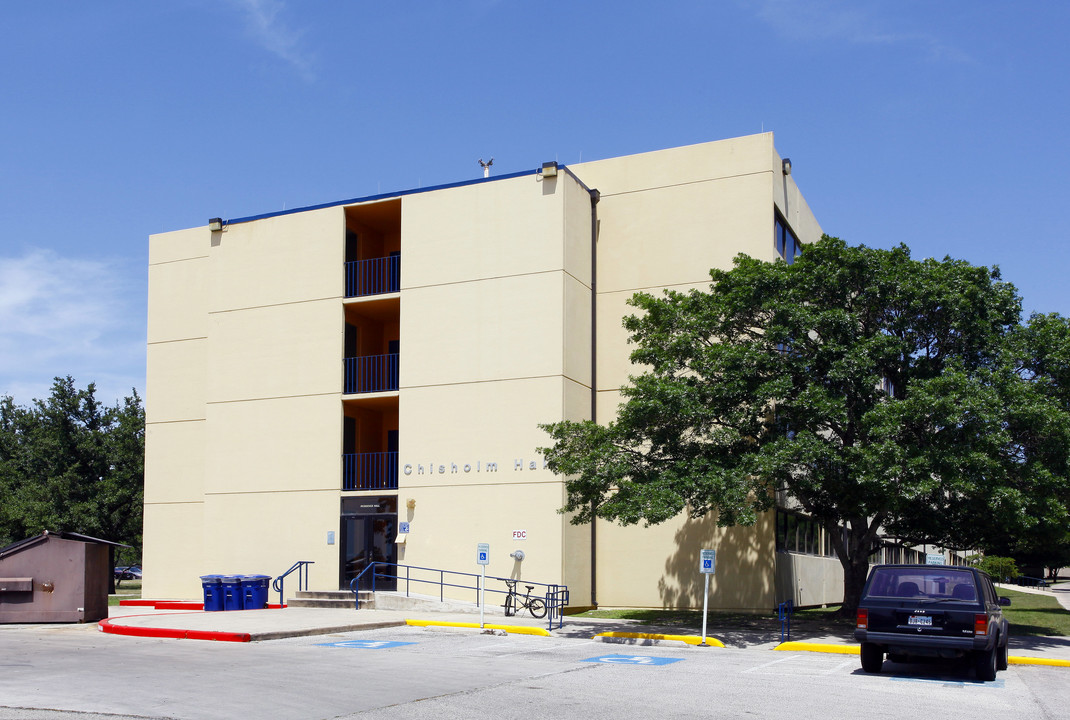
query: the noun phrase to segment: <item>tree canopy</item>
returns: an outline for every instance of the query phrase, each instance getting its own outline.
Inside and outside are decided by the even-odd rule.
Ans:
[[[731,270],[712,270],[710,290],[636,295],[629,301],[639,312],[623,321],[636,347],[630,358],[641,372],[631,377],[616,419],[606,425],[568,421],[544,425],[554,444],[542,450],[551,469],[566,476],[566,510],[578,524],[599,517],[625,524],[661,522],[685,512],[696,518],[715,511],[720,526],[749,525],[786,495],[823,526],[844,569],[844,612],[853,612],[882,531],[957,548],[982,546],[994,537],[1067,523],[1067,435],[1066,379],[1048,356],[1039,356],[1040,340],[1066,324],[1055,315],[1021,326],[1018,292],[994,270],[953,259],[914,261],[905,245],[886,250],[855,246],[826,236],[790,265],[738,256]]]
[[[0,546],[49,530],[74,532],[133,545],[138,553],[141,545],[145,422],[143,405],[136,391],[111,407],[105,407],[95,398],[95,387],[91,382],[84,391],[76,388],[72,377],[56,378],[47,400],[35,400],[30,407],[16,406],[10,395],[0,398],[0,528]]]

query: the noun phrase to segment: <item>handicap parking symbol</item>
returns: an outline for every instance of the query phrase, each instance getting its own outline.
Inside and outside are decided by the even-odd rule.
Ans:
[[[351,641],[345,641],[330,643],[323,643],[317,644],[318,646],[335,647],[341,647],[365,649],[384,649],[416,644],[412,642],[383,641],[353,640]]]
[[[704,569],[708,569],[712,568],[712,560],[708,559],[704,559],[703,562],[703,567]]]
[[[636,665],[643,666],[655,666],[671,664],[682,660],[682,658],[674,658],[643,656],[610,655],[585,659],[583,662],[593,662],[611,664]]]

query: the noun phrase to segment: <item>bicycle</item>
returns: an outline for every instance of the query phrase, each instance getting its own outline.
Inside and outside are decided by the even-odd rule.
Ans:
[[[504,606],[506,617],[515,616],[520,609],[527,609],[534,618],[544,618],[547,610],[545,601],[538,596],[532,597],[531,592],[535,586],[526,585],[527,592],[524,596],[520,596],[516,589],[518,580],[504,580],[508,587],[508,592]]]

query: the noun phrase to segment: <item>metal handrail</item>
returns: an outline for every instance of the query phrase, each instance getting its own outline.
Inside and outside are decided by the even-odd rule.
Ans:
[[[343,394],[357,394],[394,391],[399,390],[399,352],[382,354],[351,357],[343,359]]]
[[[343,490],[365,490],[398,489],[398,451],[391,452],[376,452],[352,453],[343,455]]]
[[[272,583],[272,588],[279,593],[280,599],[279,604],[284,606],[284,581],[287,576],[298,570],[298,591],[304,591],[308,585],[308,566],[315,563],[312,561],[298,561],[281,575],[274,579]],[[299,571],[304,570],[303,574]]]
[[[345,292],[347,298],[399,292],[400,288],[400,254],[386,257],[375,258],[345,262]]]
[[[363,578],[371,571],[371,592],[375,592],[376,578],[404,580],[406,598],[410,593],[410,583],[422,583],[440,586],[440,601],[444,601],[444,587],[450,587],[475,590],[475,604],[479,608],[479,582],[480,574],[376,561],[366,566],[350,583],[350,589],[354,594],[355,607],[359,610],[359,598],[358,594]],[[563,611],[569,600],[568,586],[524,580],[525,585],[546,588],[543,598],[546,603],[549,629],[559,628],[563,626]],[[412,570],[438,573],[438,580],[415,578],[410,575]],[[474,584],[461,584],[454,582],[446,582],[446,575],[475,578]],[[492,576],[487,575],[486,580],[500,581],[507,585],[517,579]],[[506,595],[510,594],[510,589],[500,590],[487,587],[484,592]],[[380,572],[377,567],[397,568],[395,574]],[[406,571],[404,577],[399,573],[402,568]]]

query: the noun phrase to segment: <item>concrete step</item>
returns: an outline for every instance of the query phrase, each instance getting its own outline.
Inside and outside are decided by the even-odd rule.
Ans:
[[[353,593],[349,591],[340,590],[336,591],[297,591],[294,597],[298,599],[342,599],[353,600]]]
[[[298,591],[295,596],[287,601],[287,605],[291,607],[324,608],[354,608],[354,597],[352,592],[346,591]],[[361,591],[358,595],[361,608],[373,608],[375,603],[371,591]]]

